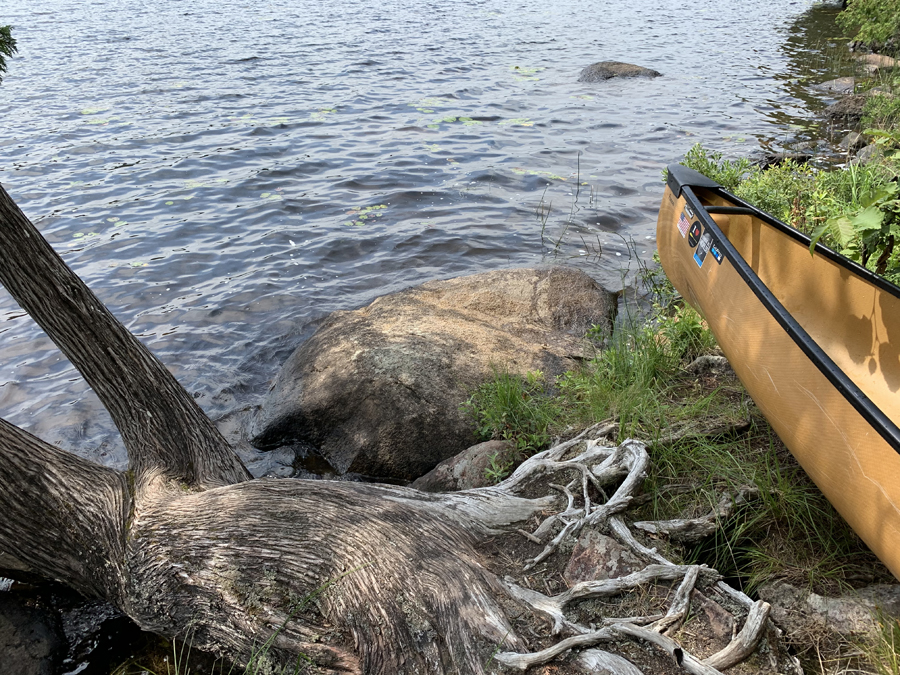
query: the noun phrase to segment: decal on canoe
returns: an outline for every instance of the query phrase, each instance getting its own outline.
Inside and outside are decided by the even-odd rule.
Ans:
[[[720,265],[724,259],[724,255],[717,241],[713,240],[710,248],[710,252],[713,256],[717,263]]]
[[[685,205],[685,210],[687,214],[688,218],[693,219],[695,215],[694,211],[693,210],[689,205]]]
[[[699,221],[695,221],[691,225],[688,236],[688,242],[691,247],[695,247],[700,239],[701,233],[701,225]]]
[[[713,243],[713,239],[711,233],[707,231],[702,236],[699,241],[699,244],[693,257],[699,268],[702,267],[704,261]]]
[[[690,222],[686,216],[684,212],[682,212],[679,219],[677,226],[682,238],[686,237],[690,226]]]

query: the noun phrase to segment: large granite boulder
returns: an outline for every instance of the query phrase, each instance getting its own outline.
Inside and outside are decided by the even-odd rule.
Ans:
[[[251,443],[263,450],[298,441],[314,445],[339,473],[352,472],[374,477],[410,480],[422,475],[442,460],[462,451],[476,442],[473,422],[462,406],[474,388],[488,379],[496,368],[519,374],[541,369],[549,378],[573,367],[579,359],[591,355],[583,336],[594,324],[609,329],[616,309],[616,296],[601,288],[586,273],[558,266],[547,269],[511,269],[428,283],[377,299],[366,308],[332,314],[314,335],[294,352],[276,378],[251,430]]]
[[[578,79],[579,82],[598,82],[617,77],[643,77],[654,78],[662,75],[657,71],[636,65],[613,61],[603,61],[587,66],[582,70]]]

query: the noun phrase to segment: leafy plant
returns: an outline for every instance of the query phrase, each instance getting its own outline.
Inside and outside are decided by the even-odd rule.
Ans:
[[[815,173],[808,164],[787,160],[766,170],[755,169],[733,192],[738,196],[780,219],[802,229],[805,222],[807,212],[813,203],[812,194],[815,183]]]
[[[544,374],[539,371],[532,371],[522,378],[504,369],[495,368],[493,378],[477,389],[463,406],[476,419],[477,433],[484,439],[497,438],[512,441],[520,453],[531,454],[545,445],[550,439],[549,427],[560,417],[559,402],[552,396]]]
[[[866,43],[883,43],[900,34],[900,12],[898,12],[895,0],[852,0],[844,11],[838,15],[837,22],[847,31],[856,31],[856,39]]]
[[[7,67],[6,58],[12,56],[17,50],[16,41],[11,35],[12,26],[0,26],[0,82],[2,82],[2,74],[7,71]]]
[[[747,158],[742,158],[735,160],[725,160],[720,152],[708,152],[701,144],[697,143],[686,154],[682,164],[714,180],[720,184],[727,190],[734,191],[742,181],[754,169]]]
[[[874,260],[873,271],[884,276],[888,268],[897,238],[900,234],[900,202],[897,183],[890,182],[874,188],[858,199],[858,208],[848,210],[827,220],[812,232],[810,249],[813,253],[815,245],[827,231],[841,247],[841,253],[865,266]]]
[[[497,452],[488,457],[489,465],[484,472],[485,478],[492,483],[498,483],[509,476],[515,462],[511,459],[506,460],[501,459],[502,453]]]

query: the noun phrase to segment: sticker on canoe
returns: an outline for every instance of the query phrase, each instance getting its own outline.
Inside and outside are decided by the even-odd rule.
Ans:
[[[690,222],[686,216],[684,212],[682,212],[679,219],[677,226],[682,238],[686,237],[690,226]]]
[[[700,239],[701,233],[701,225],[699,221],[695,221],[691,225],[688,236],[688,242],[691,247],[695,247]]]
[[[699,268],[702,266],[707,254],[711,248],[713,243],[712,235],[708,232],[705,232],[699,241],[699,244],[693,257]]]
[[[718,243],[719,242],[713,241],[710,247],[710,252],[713,256],[717,263],[720,265],[724,259],[724,256]]]
[[[689,205],[685,205],[685,210],[687,214],[688,218],[694,218],[695,215],[693,210]]]

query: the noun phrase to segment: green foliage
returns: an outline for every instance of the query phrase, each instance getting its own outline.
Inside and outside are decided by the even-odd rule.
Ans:
[[[812,196],[815,180],[815,174],[809,165],[788,160],[766,170],[755,169],[733,192],[738,196],[785,222],[792,223],[802,228],[804,216],[813,202]]]
[[[486,479],[492,483],[498,483],[510,475],[512,469],[515,463],[512,459],[505,460],[501,459],[501,453],[497,452],[492,454],[488,459],[490,464],[485,470],[484,474]]]
[[[752,168],[742,173],[740,180],[731,191],[738,196],[811,236],[814,245],[821,242],[893,282],[900,281],[900,251],[895,250],[895,244],[900,242],[900,195],[896,181],[900,175],[900,161],[890,157],[883,162],[874,162],[864,165],[850,164],[844,170],[816,171],[807,164],[787,161],[766,170]],[[720,181],[722,160],[706,153],[700,146],[695,146],[688,154],[683,163]],[[867,130],[889,149],[895,144],[900,146],[900,127]],[[873,105],[873,115],[882,115],[881,120],[895,120],[900,106],[892,101]]]
[[[12,56],[17,50],[16,41],[11,35],[12,26],[0,26],[0,82],[2,82],[2,74],[7,71],[7,67],[6,58]]]
[[[880,611],[875,614],[878,630],[874,640],[863,642],[859,645],[868,658],[869,662],[873,664],[878,675],[900,675],[900,620]]]
[[[550,441],[550,427],[561,415],[559,402],[553,397],[543,374],[539,371],[530,372],[524,379],[504,369],[495,368],[493,378],[478,389],[463,406],[476,420],[478,434],[485,440],[495,438],[512,441],[520,453],[532,454]]]
[[[866,99],[863,110],[862,122],[867,134],[871,134],[873,130],[892,130],[900,126],[900,97],[892,95],[880,94],[870,94]]]
[[[746,175],[751,172],[753,168],[750,162],[745,157],[737,160],[725,160],[720,152],[708,152],[699,142],[690,149],[681,163],[686,166],[714,180],[730,191],[734,191]]]
[[[865,43],[884,43],[893,37],[900,36],[900,13],[897,9],[896,0],[850,0],[847,8],[838,15],[837,23],[847,31],[856,31],[855,38]]]

